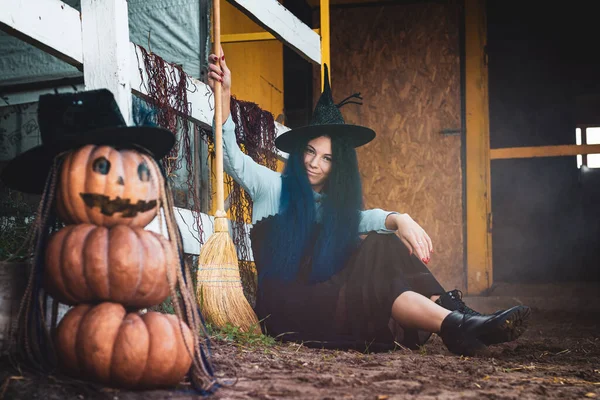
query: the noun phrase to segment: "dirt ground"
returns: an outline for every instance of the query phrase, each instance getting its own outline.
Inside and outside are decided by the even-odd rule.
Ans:
[[[283,344],[250,346],[223,340],[214,342],[214,362],[220,373],[238,380],[234,385],[222,388],[211,398],[220,399],[452,399],[481,399],[600,398],[600,313],[575,314],[563,312],[544,312],[534,310],[528,331],[516,342],[491,347],[488,355],[475,358],[464,358],[451,355],[444,347],[439,337],[435,336],[419,351],[399,350],[393,352],[373,354],[312,349],[295,344]],[[87,399],[132,400],[185,399],[200,398],[184,386],[171,391],[163,390],[140,392],[130,392],[68,384],[53,376],[39,377],[15,374],[5,361],[0,365],[3,399],[21,399],[76,400]]]

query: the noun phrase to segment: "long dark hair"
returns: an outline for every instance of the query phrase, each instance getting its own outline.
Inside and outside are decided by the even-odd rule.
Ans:
[[[333,137],[332,142],[332,167],[326,183],[323,189],[324,197],[320,216],[317,216],[313,191],[308,179],[304,164],[304,152],[308,140],[296,147],[290,154],[283,171],[279,214],[272,224],[267,236],[269,252],[269,257],[261,257],[263,263],[272,264],[259,266],[259,280],[276,277],[285,281],[293,280],[297,277],[300,264],[306,257],[310,257],[312,262],[312,270],[308,278],[309,282],[318,282],[328,279],[342,268],[358,242],[359,213],[362,208],[362,188],[355,149],[347,144],[343,139]],[[321,229],[316,230],[318,221]]]

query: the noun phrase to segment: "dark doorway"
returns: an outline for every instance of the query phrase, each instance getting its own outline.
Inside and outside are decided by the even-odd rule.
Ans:
[[[280,121],[290,128],[295,128],[301,126],[307,125],[310,121],[313,105],[313,95],[312,91],[313,85],[313,65],[297,53],[288,46],[283,46],[284,73],[284,109],[285,121]],[[313,13],[310,7],[305,0],[285,0],[284,6],[305,24],[312,27],[312,17]]]
[[[579,99],[600,97],[600,57],[595,17],[591,2],[572,1],[555,8],[542,1],[529,2],[511,1],[487,1],[491,148],[569,144],[575,144],[576,126],[583,122]],[[600,281],[600,169],[583,171],[577,167],[576,156],[498,160],[491,161],[493,228],[493,252],[494,280],[500,282],[542,283],[572,281]],[[600,127],[600,106],[596,116],[591,116]]]

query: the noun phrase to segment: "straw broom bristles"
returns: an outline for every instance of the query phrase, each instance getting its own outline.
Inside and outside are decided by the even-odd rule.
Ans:
[[[217,327],[222,328],[229,324],[237,327],[246,332],[260,332],[258,318],[244,295],[240,276],[236,249],[228,231],[228,224],[224,204],[222,124],[223,120],[222,109],[222,89],[220,81],[216,81],[214,86],[215,102],[215,143],[216,201],[216,207],[214,232],[209,239],[202,247],[198,258],[197,289],[197,300],[202,313],[208,322]],[[213,0],[213,13],[214,43],[215,53],[220,61],[221,42],[220,37],[220,0]]]
[[[238,327],[245,332],[254,332],[261,333],[257,316],[245,297],[242,286],[238,263],[237,252],[228,231],[228,220],[224,217],[215,217],[215,231],[201,249],[198,262],[199,266],[198,271],[197,297],[202,313],[208,322],[217,327],[222,328],[229,324]]]

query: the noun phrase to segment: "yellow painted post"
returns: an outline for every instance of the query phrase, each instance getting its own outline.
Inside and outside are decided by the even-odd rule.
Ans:
[[[332,69],[330,62],[330,29],[329,0],[320,0],[320,25],[321,47],[321,92],[324,88],[324,64],[328,64],[330,80],[331,78]]]
[[[488,73],[485,49],[487,39],[486,26],[485,0],[465,0],[466,100],[466,220],[467,230],[466,245],[467,273],[467,293],[471,295],[479,294],[490,287],[493,280],[492,257],[492,227],[490,173],[489,111],[488,94]]]

